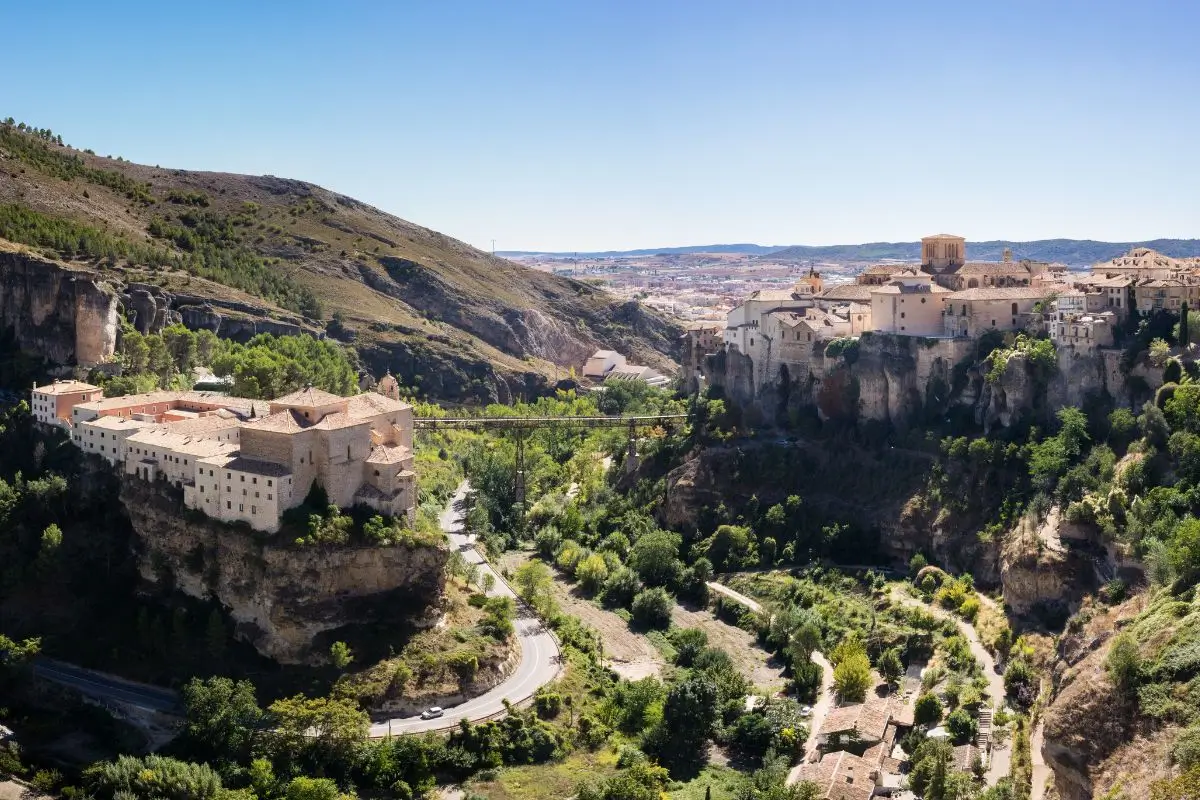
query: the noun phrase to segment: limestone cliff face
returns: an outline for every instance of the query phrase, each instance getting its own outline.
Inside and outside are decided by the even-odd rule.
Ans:
[[[208,299],[165,291],[159,287],[140,283],[123,284],[86,267],[51,260],[20,248],[0,247],[0,320],[13,331],[21,348],[61,365],[90,366],[110,359],[118,343],[119,318],[122,310],[140,331],[148,334],[180,321],[192,330],[209,329],[224,338],[244,341],[259,333],[286,335],[309,333],[321,339],[325,332],[305,325],[299,317],[282,317],[252,303]]]
[[[443,593],[448,550],[434,547],[297,547],[270,540],[262,535],[185,513],[180,501],[171,496],[168,489],[126,477],[120,494],[139,540],[138,566],[140,575],[150,586],[165,590],[176,589],[196,598],[219,600],[236,623],[235,636],[253,645],[260,653],[283,663],[312,663],[322,661],[330,643],[317,637],[347,625],[403,619],[416,626],[431,624],[437,613],[434,607]]]
[[[1039,611],[1049,611],[1063,616],[1078,609],[1081,597],[1097,588],[1096,554],[1090,548],[1090,532],[1065,521],[1058,507],[1054,507],[1043,521],[1024,517],[1007,536],[1001,552],[1000,575],[1006,604],[1017,614],[1027,614]]]
[[[814,406],[823,418],[849,415],[861,421],[882,421],[903,428],[916,423],[922,413],[937,414],[954,407],[970,407],[977,423],[986,429],[1010,426],[1026,414],[1082,404],[1090,394],[1109,394],[1118,404],[1135,407],[1149,397],[1161,382],[1160,371],[1138,364],[1127,374],[1120,367],[1121,353],[1115,350],[1080,353],[1068,348],[1058,352],[1058,369],[1043,386],[1034,379],[1025,356],[1014,355],[998,383],[984,380],[985,366],[977,362],[977,343],[973,338],[930,339],[872,332],[859,337],[857,351],[829,355],[826,343],[814,343],[808,351],[773,357],[770,364],[756,364],[753,358],[734,349],[706,357],[701,368],[708,383],[722,388],[727,396],[745,408],[751,408],[770,424],[784,422],[791,411]]]
[[[245,341],[262,332],[278,336],[307,333],[318,338],[324,338],[324,331],[305,323],[300,316],[289,314],[269,313],[264,306],[233,300],[220,300],[167,291],[157,286],[139,283],[131,283],[123,288],[122,299],[126,312],[135,327],[142,333],[153,333],[168,325],[180,323],[193,330],[209,329],[222,338]]]
[[[0,317],[5,327],[11,328],[20,347],[60,364],[92,365],[113,355],[116,344],[118,325],[118,298],[112,286],[101,280],[97,273],[50,260],[19,249],[0,249]]]

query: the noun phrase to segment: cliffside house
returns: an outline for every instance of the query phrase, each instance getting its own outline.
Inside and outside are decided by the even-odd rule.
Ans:
[[[57,380],[50,384],[32,387],[31,410],[36,422],[49,427],[56,427],[69,430],[71,427],[72,409],[80,403],[89,402],[102,398],[103,393],[101,388],[90,384],[74,380]]]
[[[794,288],[782,290],[758,290],[750,294],[744,301],[729,312],[723,334],[724,342],[727,347],[733,347],[742,353],[753,357],[762,340],[761,333],[763,321],[767,314],[777,311],[801,310],[814,306],[816,295],[808,291],[799,291]]]
[[[1193,274],[1200,269],[1200,258],[1191,258],[1179,259],[1167,256],[1147,247],[1134,247],[1127,254],[1093,265],[1092,274],[1106,277],[1126,276],[1139,280],[1171,279]]]
[[[922,272],[904,271],[893,276],[890,282],[884,285],[870,287],[871,319],[872,330],[911,336],[940,336],[943,332],[943,305],[950,290],[933,282],[931,275]]]
[[[1049,334],[1056,347],[1062,348],[1069,347],[1078,352],[1091,352],[1097,348],[1112,347],[1114,343],[1114,330],[1116,323],[1116,315],[1109,311],[1099,312],[1059,311],[1054,313],[1052,321],[1048,324]]]
[[[1085,293],[1098,292],[1104,294],[1106,301],[1106,310],[1112,311],[1116,316],[1118,320],[1124,320],[1129,314],[1130,310],[1136,307],[1134,292],[1136,281],[1132,276],[1123,274],[1108,276],[1101,273],[1095,273],[1075,279],[1074,286]]]
[[[879,283],[864,283],[844,284],[828,288],[815,298],[815,307],[827,311],[845,310],[844,315],[849,319],[851,326],[851,335],[856,336],[866,331],[874,330],[871,309],[871,290],[873,286],[884,285],[887,281]]]
[[[183,490],[184,505],[226,522],[243,521],[258,530],[275,532],[285,511],[303,502],[314,482],[322,486],[331,503],[344,508],[361,504],[387,516],[405,516],[412,522],[416,501],[412,445],[412,406],[374,391],[345,398],[310,387],[267,403],[202,392],[159,392],[84,402],[73,408],[73,442],[83,450],[103,457],[129,475],[148,481],[165,481]]]
[[[1138,311],[1144,313],[1165,310],[1179,313],[1184,302],[1194,309],[1200,297],[1200,279],[1192,275],[1181,275],[1180,277],[1143,279],[1137,282],[1134,287],[1135,304]]]
[[[582,376],[596,380],[603,380],[611,370],[618,366],[625,366],[626,358],[618,352],[610,350],[598,350],[588,359],[583,368]]]
[[[687,382],[685,389],[688,393],[694,393],[700,390],[703,377],[703,361],[709,355],[714,354],[723,347],[722,325],[714,322],[696,322],[688,325],[683,338],[685,346],[685,374]]]
[[[1049,287],[1012,287],[1008,288],[973,288],[948,294],[945,299],[944,332],[946,336],[964,336],[975,337],[988,330],[1012,331],[1023,330],[1029,327],[1036,305],[1048,299],[1053,293]]]

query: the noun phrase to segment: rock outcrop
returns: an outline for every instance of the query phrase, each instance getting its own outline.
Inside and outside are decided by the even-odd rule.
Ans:
[[[177,590],[199,599],[215,599],[225,607],[235,624],[235,636],[253,645],[260,653],[283,663],[321,662],[330,643],[328,634],[347,625],[386,621],[391,624],[402,620],[415,627],[431,625],[438,615],[437,604],[443,593],[448,550],[437,547],[371,546],[299,547],[253,531],[226,525],[186,511],[170,488],[126,476],[120,493],[138,538],[138,567],[141,578],[151,587],[164,591]]]
[[[1017,614],[1047,613],[1061,619],[1078,609],[1082,596],[1096,589],[1096,571],[1094,557],[1085,532],[1065,520],[1057,506],[1052,508],[1044,521],[1025,516],[1007,536],[1001,552],[1000,575],[1006,604]],[[1063,543],[1064,532],[1072,542]]]
[[[169,325],[180,323],[193,330],[209,329],[221,337],[243,342],[260,333],[276,335],[296,335],[307,333],[318,338],[324,338],[324,331],[306,323],[297,315],[282,316],[261,306],[234,300],[222,300],[166,291],[160,287],[141,283],[129,283],[122,291],[122,300],[126,314],[136,329],[144,334],[156,332]]]
[[[91,365],[110,358],[116,348],[119,304],[116,290],[95,272],[45,258],[19,248],[1,247],[0,252],[0,319],[5,327],[11,330],[20,347],[62,365]]]

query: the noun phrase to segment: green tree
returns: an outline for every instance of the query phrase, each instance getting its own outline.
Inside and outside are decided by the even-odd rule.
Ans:
[[[643,627],[665,629],[670,625],[671,611],[675,602],[663,587],[655,587],[641,591],[634,599],[631,608],[634,621]]]
[[[958,744],[963,744],[973,739],[977,730],[977,723],[964,708],[960,707],[951,712],[946,719],[946,728]]]
[[[661,530],[654,530],[643,534],[638,538],[631,550],[629,564],[647,586],[663,586],[673,584],[677,579],[682,566],[678,557],[680,542],[680,537],[676,534]]]
[[[881,654],[877,665],[880,673],[890,686],[898,686],[900,678],[904,673],[904,666],[901,660],[898,648],[890,648]]]
[[[1169,355],[1170,348],[1167,342],[1159,337],[1151,341],[1149,345],[1149,357],[1151,362],[1155,367],[1160,368],[1164,365]]]
[[[578,563],[575,570],[575,575],[584,590],[590,594],[594,594],[602,588],[608,576],[608,568],[603,556],[597,553],[592,553]]]
[[[353,701],[339,698],[311,698],[298,695],[276,701],[268,708],[269,724],[264,736],[265,751],[276,764],[317,763],[328,765],[332,769],[344,768],[352,763],[354,754],[369,730],[369,718]]]
[[[664,704],[662,721],[647,739],[647,746],[671,772],[686,772],[696,768],[703,760],[708,743],[718,719],[718,693],[715,685],[708,677],[693,676],[677,683],[669,691]]]
[[[49,574],[56,566],[64,535],[58,525],[53,523],[46,527],[41,535],[37,563],[39,571],[44,575]]]
[[[1139,681],[1141,666],[1141,658],[1137,642],[1129,632],[1124,632],[1115,637],[1105,660],[1105,666],[1110,678],[1117,689],[1127,696],[1131,696]]]
[[[336,641],[331,645],[330,652],[330,657],[332,665],[340,671],[344,670],[353,662],[354,658],[351,648],[344,641]]]
[[[937,725],[941,721],[943,710],[942,704],[937,695],[930,691],[919,696],[916,702],[914,710],[914,723],[921,726],[930,727]]]
[[[511,637],[514,631],[514,622],[516,615],[516,605],[510,596],[494,596],[487,598],[484,604],[485,617],[481,622],[481,629],[487,634],[500,641],[504,641]]]
[[[621,567],[613,572],[606,581],[603,593],[603,599],[606,605],[623,607],[630,605],[634,597],[641,589],[641,585],[637,575],[633,570],[626,567]]]
[[[29,677],[33,659],[37,656],[41,649],[41,640],[37,638],[29,638],[19,641],[0,634],[0,675],[4,680],[0,682],[0,693],[5,688],[13,688],[19,681]]]
[[[676,652],[675,663],[683,667],[690,667],[696,658],[708,646],[708,637],[706,632],[699,628],[674,628],[668,635],[668,639],[675,648]]]
[[[223,677],[214,677],[206,679],[194,678],[183,687],[182,694],[186,718],[184,736],[192,751],[207,760],[234,763],[243,762],[250,757],[265,714],[258,705],[253,684],[248,681],[236,681]]]
[[[839,697],[845,702],[860,702],[864,700],[867,692],[871,687],[872,679],[870,663],[865,653],[855,653],[844,658],[834,667],[834,686]]]
[[[340,792],[336,783],[332,780],[321,778],[297,777],[290,782],[285,793],[285,800],[337,800],[348,797]]]
[[[530,560],[521,565],[514,574],[513,583],[519,597],[534,608],[540,609],[552,600],[551,595],[551,589],[553,578],[548,567],[539,560]]]
[[[747,526],[721,525],[702,546],[704,553],[710,560],[717,571],[725,571],[753,565],[757,561],[756,548],[757,544],[754,532]]]

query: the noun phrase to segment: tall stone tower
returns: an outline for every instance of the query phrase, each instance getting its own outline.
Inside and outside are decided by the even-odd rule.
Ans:
[[[940,234],[921,238],[922,258],[921,263],[924,270],[935,273],[950,272],[956,270],[965,263],[965,238],[947,234]]]

